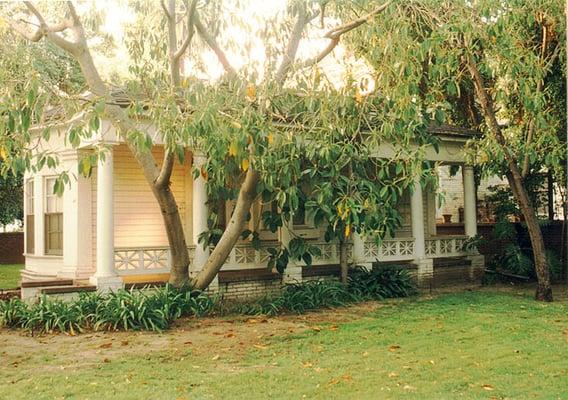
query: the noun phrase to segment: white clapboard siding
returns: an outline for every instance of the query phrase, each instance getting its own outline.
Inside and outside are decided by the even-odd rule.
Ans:
[[[133,247],[164,246],[168,245],[167,239],[159,207],[141,170],[133,156],[125,145],[114,146],[114,205],[115,247]],[[186,217],[186,184],[185,177],[189,169],[176,163],[172,175],[172,190],[176,199],[184,226]],[[97,174],[95,169],[92,175],[92,184],[93,256],[96,252],[96,224],[97,196],[96,178]],[[164,151],[160,148],[152,151],[158,163],[161,163]],[[187,189],[191,193],[191,183]],[[96,263],[95,256],[92,263]],[[187,157],[186,162],[192,159]]]

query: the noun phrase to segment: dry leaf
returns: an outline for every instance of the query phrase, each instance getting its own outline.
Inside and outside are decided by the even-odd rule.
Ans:
[[[259,344],[256,344],[252,345],[256,348],[261,349],[263,349],[263,350],[268,348],[268,346]]]
[[[122,342],[121,340],[121,345],[124,346],[125,346],[129,345],[129,341],[125,340],[123,340]]]
[[[225,334],[224,337],[227,338],[231,338],[235,336],[236,335],[232,332],[229,332]]]
[[[310,362],[302,362],[302,366],[305,368],[310,368],[314,365]]]
[[[111,348],[112,346],[112,342],[107,342],[109,343],[105,343],[99,346],[99,348],[105,348],[103,349]]]
[[[491,391],[495,389],[494,388],[492,385],[488,384],[483,384],[481,387],[485,390]]]
[[[191,345],[193,344],[192,341],[187,341],[182,344]]]
[[[220,355],[216,354],[218,355],[216,355],[211,359],[214,361],[218,360],[220,357]]]
[[[331,325],[329,329],[333,331],[334,331],[338,330],[338,326],[336,325]]]
[[[321,327],[317,326],[315,326],[311,328],[313,329],[311,330],[317,331],[315,332],[319,332],[321,331]]]
[[[394,372],[391,372],[388,374],[389,378],[393,378],[398,376],[398,374]]]
[[[398,345],[391,345],[388,350],[391,352],[395,352],[399,349],[402,348]]]

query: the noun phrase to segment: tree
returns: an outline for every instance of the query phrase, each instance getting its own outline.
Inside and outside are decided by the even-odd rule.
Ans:
[[[547,77],[556,66],[564,64],[565,31],[561,1],[546,2],[537,0],[504,1],[448,2],[413,1],[390,8],[387,16],[359,33],[365,37],[352,37],[355,42],[362,44],[374,41],[378,46],[359,45],[361,51],[378,69],[393,64],[403,79],[415,80],[415,87],[411,96],[421,96],[424,89],[440,79],[445,82],[435,101],[442,102],[446,111],[445,118],[451,122],[478,127],[483,135],[472,142],[473,161],[482,166],[486,172],[498,173],[506,177],[526,222],[531,239],[538,282],[535,296],[537,300],[552,301],[550,275],[545,253],[543,240],[534,207],[527,194],[525,178],[530,170],[541,167],[559,170],[565,157],[565,149],[558,140],[558,126],[565,125],[565,110],[550,112],[556,108]],[[389,49],[384,56],[381,48],[388,36]]]
[[[0,203],[2,206],[0,209],[0,225],[7,225],[16,222],[22,223],[23,219],[23,196],[22,179],[21,175],[15,176],[10,174],[4,177],[0,176]]]
[[[134,78],[126,81],[120,91],[103,80],[94,62],[87,40],[93,33],[93,27],[84,24],[71,2],[66,5],[66,18],[53,24],[29,1],[22,13],[8,12],[10,27],[31,42],[46,41],[69,54],[79,67],[89,93],[69,93],[57,87],[55,91],[66,109],[69,142],[75,146],[99,128],[101,117],[112,121],[142,169],[162,212],[172,256],[171,283],[176,286],[190,285],[198,289],[205,289],[216,275],[240,236],[256,235],[245,228],[253,202],[261,197],[265,203],[276,202],[278,209],[262,215],[265,221],[276,227],[289,225],[301,202],[317,224],[328,224],[328,240],[338,237],[345,242],[352,231],[366,232],[380,237],[393,231],[400,221],[394,206],[416,174],[430,176],[430,166],[420,161],[424,148],[435,140],[425,131],[437,109],[420,110],[418,106],[400,110],[396,96],[386,99],[377,91],[364,94],[350,82],[340,90],[332,90],[316,66],[338,45],[342,36],[373,20],[387,8],[388,3],[374,7],[346,23],[338,24],[325,33],[329,44],[311,59],[299,61],[296,56],[303,32],[319,14],[324,21],[324,7],[311,2],[295,1],[290,3],[283,21],[270,20],[261,36],[268,50],[264,79],[260,80],[250,71],[236,69],[214,33],[225,30],[228,23],[220,18],[219,3],[210,4],[211,20],[206,22],[207,7],[199,8],[197,1],[187,1],[180,5],[171,0],[160,3],[160,18],[153,3],[138,3],[146,30],[139,24],[130,32],[129,51],[133,62],[129,69]],[[215,247],[201,272],[190,283],[188,276],[189,257],[177,204],[170,187],[170,178],[176,158],[183,163],[184,147],[207,153],[207,166],[193,172],[207,179],[211,198],[235,199],[235,206],[227,226],[215,240]],[[17,107],[22,96],[16,96],[4,114],[4,146],[18,151],[11,164],[21,170],[57,164],[53,154],[32,153],[29,144],[35,137],[30,132],[31,121],[37,125],[32,130],[46,138],[55,124],[43,123],[43,109],[49,100],[40,80],[25,79],[26,108]],[[193,74],[181,74],[182,65],[200,66],[199,48],[205,46],[213,51],[225,71],[225,76],[215,83],[199,81]],[[298,237],[274,250],[271,264],[282,272],[291,256],[309,262],[316,251]],[[161,134],[165,152],[159,165],[150,152],[153,142],[148,133],[138,129],[137,121],[150,118]],[[370,149],[388,139],[400,146],[393,160],[373,160]],[[79,162],[81,173],[89,174],[98,157],[104,158],[104,147]],[[63,173],[56,188],[60,192],[70,177]],[[338,9],[336,15],[345,21],[353,13]],[[314,187],[304,192],[302,186],[308,180]],[[418,141],[418,148],[408,146],[411,138]],[[207,243],[213,237],[205,233],[204,238]]]

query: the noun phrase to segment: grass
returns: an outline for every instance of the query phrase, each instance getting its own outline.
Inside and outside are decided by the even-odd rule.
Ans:
[[[21,264],[0,264],[0,289],[10,289],[18,287],[20,284],[20,272],[25,266]]]
[[[163,334],[137,333],[100,333],[73,337],[60,335],[31,338],[12,331],[0,331],[0,398],[21,399],[94,399],[98,398],[209,399],[321,398],[356,399],[528,399],[567,399],[568,393],[568,297],[551,304],[536,303],[531,299],[532,290],[492,289],[439,295],[432,298],[412,299],[373,303],[308,315],[271,318],[182,320],[174,329]]]

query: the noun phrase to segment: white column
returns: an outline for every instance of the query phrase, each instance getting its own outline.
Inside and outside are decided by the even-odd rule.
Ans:
[[[303,278],[302,273],[302,267],[296,259],[292,259],[290,258],[287,266],[284,272],[282,279],[282,283],[297,283],[302,282]],[[280,230],[280,241],[287,249],[292,238],[290,231],[289,225],[285,224]]]
[[[91,187],[90,180],[77,171],[80,158],[84,155],[74,151],[62,155],[62,160],[67,170],[71,171],[76,178],[71,180],[70,186],[65,188],[63,196],[63,221],[64,225],[63,240],[63,267],[58,273],[58,277],[76,279],[87,279],[91,273],[92,263],[91,206]]]
[[[208,207],[207,205],[208,199],[205,180],[200,173],[198,177],[193,179],[192,192],[192,237],[195,248],[193,260],[190,265],[190,275],[194,276],[202,270],[210,254],[209,247],[199,243],[198,238],[201,233],[208,230]],[[199,170],[206,164],[206,156],[197,150],[193,155],[193,166]],[[218,290],[218,276],[209,284],[209,290],[215,291]]]
[[[477,235],[477,228],[476,205],[475,185],[473,167],[465,164],[462,168],[464,195],[464,221],[465,235],[472,237]]]
[[[111,146],[108,150],[104,151],[104,160],[99,159],[97,166],[97,223],[96,230],[97,234],[96,243],[96,274],[90,278],[90,282],[97,285],[97,288],[102,291],[115,290],[124,286],[122,280],[117,274],[114,269],[114,183],[114,171],[113,150]]]
[[[45,196],[44,191],[44,177],[41,173],[34,176],[34,251],[35,256],[43,256],[45,249],[44,226],[44,200]]]
[[[430,286],[433,275],[433,259],[426,258],[425,249],[425,234],[424,217],[423,196],[422,189],[419,178],[416,176],[410,202],[411,210],[411,214],[412,234],[414,238],[414,261],[418,268],[417,273],[417,280],[418,286],[424,288]]]
[[[425,257],[425,237],[424,220],[423,195],[421,185],[419,179],[416,177],[410,203],[411,209],[411,219],[412,235],[415,241],[414,248],[414,254],[417,259]]]
[[[352,236],[353,252],[352,250],[353,258],[352,263],[357,266],[361,266],[368,270],[372,270],[372,262],[368,262],[365,260],[364,249],[364,241],[360,234],[355,232]]]

